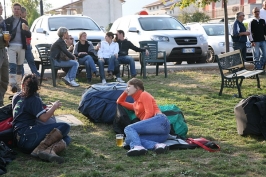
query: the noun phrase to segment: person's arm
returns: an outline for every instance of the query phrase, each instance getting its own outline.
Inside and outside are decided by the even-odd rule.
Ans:
[[[103,58],[104,48],[103,40],[100,45],[101,45],[101,46],[98,51],[98,58],[101,59]]]
[[[146,49],[142,49],[137,47],[132,43],[129,41],[127,41],[128,43],[129,48],[137,52],[142,52],[146,51]]]
[[[115,42],[114,45],[115,45],[114,48],[114,54],[116,57],[117,59],[118,57],[119,48],[118,43]]]
[[[117,104],[119,104],[126,108],[130,110],[134,110],[133,103],[126,102],[127,94],[126,92],[123,92],[117,100]]]
[[[61,51],[65,54],[66,54],[68,58],[73,59],[75,59],[75,56],[67,50],[66,45],[64,41],[65,40],[61,40],[58,44],[60,51]]]
[[[91,42],[87,42],[89,43],[88,52],[91,52],[95,54],[95,56],[97,56],[97,52],[96,52],[92,43]]]
[[[51,108],[46,112],[45,112],[39,116],[39,119],[43,122],[45,122],[52,117],[56,109],[58,109],[61,105],[60,101],[55,101],[57,102],[54,102]]]
[[[249,37],[248,35],[250,42],[254,42],[253,41],[252,33],[251,24],[253,20],[249,22],[248,26],[248,30],[250,33]]]
[[[26,30],[23,30],[24,34],[27,38],[31,38],[31,32],[28,30],[30,29]],[[21,20],[21,23],[25,23],[28,27],[28,22],[25,20]]]
[[[149,93],[145,92],[144,91],[141,95],[140,99],[141,99],[140,101],[142,102],[144,107],[145,115],[143,119],[143,120],[148,119],[154,116],[153,100],[154,99]]]
[[[74,47],[73,53],[77,58],[78,56],[78,43],[80,42],[77,42]]]

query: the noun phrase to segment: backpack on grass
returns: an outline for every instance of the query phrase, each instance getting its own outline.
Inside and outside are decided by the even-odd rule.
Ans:
[[[10,147],[12,147],[14,146],[13,135],[12,123],[13,119],[12,110],[12,104],[8,104],[8,105],[1,107],[0,108],[0,141],[2,141],[7,145]]]
[[[266,95],[254,95],[244,99],[243,99],[235,106],[234,110],[236,121],[237,127],[237,131],[239,135],[263,135],[266,140]]]

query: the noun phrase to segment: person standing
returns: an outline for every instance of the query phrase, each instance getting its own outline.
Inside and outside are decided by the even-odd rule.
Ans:
[[[4,40],[2,31],[7,30],[2,28],[0,34],[0,106],[3,106],[4,104],[4,96],[7,90],[8,84],[9,75],[8,71],[9,69],[8,62],[8,58],[7,53],[5,47],[5,42]],[[3,20],[2,16],[3,8],[1,2],[0,3],[0,23],[6,23]]]
[[[243,22],[245,16],[243,12],[240,12],[236,13],[236,19],[233,25],[233,32],[232,36],[233,46],[234,50],[236,50],[240,49],[243,60],[246,61],[246,48],[247,36],[250,35],[250,32],[247,32],[246,28],[242,22]]]
[[[7,29],[11,35],[11,39],[10,40],[8,49],[9,63],[9,85],[11,86],[11,90],[13,93],[17,92],[20,88],[20,87],[22,76],[23,65],[25,57],[25,50],[27,49],[26,38],[30,38],[31,34],[29,30],[27,21],[21,18],[21,5],[18,3],[14,3],[12,7],[13,15],[5,20],[6,25]]]
[[[125,34],[123,30],[117,30],[116,39],[115,41],[118,43],[119,47],[119,51],[117,60],[118,60],[120,64],[129,64],[130,68],[131,76],[132,78],[136,77],[137,74],[135,68],[135,62],[133,58],[128,55],[128,50],[131,49],[137,52],[146,52],[146,55],[149,55],[149,53],[147,49],[142,49],[137,47],[131,43],[131,42],[124,38],[125,36]],[[120,66],[115,66],[118,67]]]
[[[253,56],[253,60],[255,65],[255,69],[259,70],[263,69],[266,61],[266,48],[265,33],[266,26],[265,20],[260,18],[260,12],[259,8],[255,7],[252,11],[254,16],[253,20],[250,21],[248,25],[248,29],[250,32],[249,39],[251,43],[252,47]]]
[[[260,18],[264,19],[266,22],[266,1],[263,1],[262,8],[260,10]]]
[[[40,78],[40,74],[37,70],[34,60],[34,57],[31,50],[32,50],[32,47],[30,43],[31,42],[31,38],[26,38],[27,49],[26,49],[25,53],[25,57],[28,64],[30,68],[32,73],[33,73],[39,78]],[[21,18],[25,20],[26,20],[27,12],[27,11],[25,7],[21,7]],[[24,69],[21,71],[23,72],[22,75],[24,75]],[[47,80],[47,78],[43,78],[43,80]]]

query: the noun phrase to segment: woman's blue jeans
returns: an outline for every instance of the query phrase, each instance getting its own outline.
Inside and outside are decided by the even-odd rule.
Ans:
[[[76,77],[76,75],[79,64],[76,60],[61,61],[60,59],[60,61],[56,60],[54,60],[54,65],[57,66],[65,68],[69,68],[68,73],[67,71],[66,77],[69,78],[70,81],[74,80]]]
[[[66,123],[55,123],[51,124],[43,125],[38,125],[26,127],[18,130],[14,135],[17,141],[17,145],[23,152],[27,153],[31,153],[40,143],[46,136],[46,134],[48,134],[55,128],[59,129],[61,132],[63,136],[63,140],[65,141],[67,145],[69,145],[71,140],[69,136],[67,134],[69,133],[70,129],[70,125]]]
[[[101,79],[105,79],[104,65],[106,65],[104,64],[108,65],[108,72],[114,72],[115,68],[115,61],[116,59],[114,55],[109,58],[103,58],[103,60],[98,59],[100,60],[98,60],[99,71]]]
[[[133,124],[131,124],[126,127],[125,127],[124,131],[126,135],[125,141],[127,145],[130,145],[131,150],[135,146],[142,146],[147,149],[154,149],[155,145],[158,143],[162,143],[167,140],[168,136],[170,132],[170,124],[168,118],[163,114],[157,114],[157,115],[151,118],[137,122]]]
[[[86,70],[87,78],[92,78],[92,74],[90,73],[94,72],[98,72],[97,71],[94,61],[90,55],[86,55],[88,56],[85,56],[81,58],[78,59],[80,65],[85,65]]]

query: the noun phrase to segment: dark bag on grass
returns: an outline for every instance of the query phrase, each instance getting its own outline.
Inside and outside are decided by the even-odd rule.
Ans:
[[[11,149],[2,141],[0,141],[0,175],[5,174],[7,172],[6,167],[6,165],[16,158],[17,153]]]
[[[254,95],[244,99],[243,99],[235,106],[234,110],[237,126],[237,131],[239,135],[263,135],[266,140],[266,95]]]
[[[13,134],[12,123],[13,119],[12,110],[12,104],[8,104],[8,105],[1,107],[0,108],[0,141],[2,141],[8,145],[10,147],[14,147]]]

